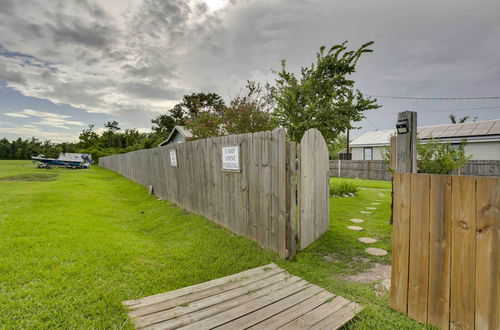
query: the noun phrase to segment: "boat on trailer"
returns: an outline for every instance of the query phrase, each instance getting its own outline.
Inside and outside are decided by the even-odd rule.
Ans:
[[[38,168],[46,168],[59,167],[75,169],[89,168],[93,161],[91,155],[84,153],[61,153],[58,158],[45,158],[44,155],[34,156],[30,158],[36,163]]]

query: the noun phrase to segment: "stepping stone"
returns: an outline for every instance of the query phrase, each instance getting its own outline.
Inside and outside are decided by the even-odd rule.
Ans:
[[[390,293],[391,284],[391,280],[392,279],[388,278],[381,281],[381,282],[375,285],[375,293],[378,297],[382,297]]]
[[[362,223],[365,221],[361,219],[350,219],[351,222],[356,223]]]
[[[380,203],[376,202],[374,202],[370,204],[374,205],[380,205]]]
[[[356,226],[347,226],[348,229],[356,231],[362,231],[363,229],[362,227]]]
[[[377,241],[377,240],[372,238],[366,237],[360,237],[362,238],[358,238],[358,242],[359,241],[366,244],[376,243]]]
[[[379,256],[384,256],[388,254],[389,253],[385,250],[378,248],[368,248],[364,251],[372,255]]]
[[[365,211],[360,211],[360,213],[365,214],[370,214],[373,212]]]
[[[368,209],[372,210],[376,210],[378,208],[372,207],[365,207]]]

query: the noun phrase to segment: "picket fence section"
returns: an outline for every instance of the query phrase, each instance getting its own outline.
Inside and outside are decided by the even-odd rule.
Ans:
[[[391,307],[422,323],[427,323],[443,329],[500,329],[500,178],[434,175],[422,174],[398,173],[394,176],[394,189],[393,214],[394,218],[391,296]]]

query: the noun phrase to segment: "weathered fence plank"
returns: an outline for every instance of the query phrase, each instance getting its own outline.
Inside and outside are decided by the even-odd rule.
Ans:
[[[451,252],[451,209],[452,205],[451,186],[451,176],[432,175],[430,183],[430,222],[429,226],[430,236],[429,279],[428,310],[428,323],[435,325],[442,329],[449,329],[449,323],[450,272]]]
[[[476,194],[477,229],[476,240],[476,292],[475,321],[476,329],[500,329],[500,181],[495,181],[482,178],[478,178],[476,185],[477,189]]]
[[[475,274],[475,257],[476,211],[475,178],[471,177],[452,177],[452,197],[453,201],[452,214],[452,242],[454,242],[451,264],[451,292],[450,321],[455,328],[463,329],[474,328]]]
[[[407,313],[408,295],[409,250],[410,234],[410,209],[411,187],[411,175],[403,173],[397,173],[394,178],[393,188],[394,190],[393,215],[394,223],[393,232],[392,267],[391,288],[398,288],[391,290],[391,308],[406,314]]]
[[[429,260],[429,225],[430,175],[411,176],[411,196],[419,196],[419,198],[412,200],[410,211],[411,222],[410,223],[410,242],[408,298],[408,316],[420,322],[427,323],[427,303]]]

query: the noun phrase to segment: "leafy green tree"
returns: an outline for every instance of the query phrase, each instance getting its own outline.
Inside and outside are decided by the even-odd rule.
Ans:
[[[351,122],[362,120],[364,111],[379,108],[375,99],[365,98],[359,90],[354,90],[354,81],[347,77],[354,73],[357,62],[363,53],[373,52],[370,48],[373,42],[364,43],[357,51],[347,51],[346,42],[332,47],[325,54],[325,47],[321,47],[317,55],[316,63],[301,69],[301,75],[299,79],[294,74],[286,70],[286,63],[282,60],[282,69],[278,74],[274,91],[277,106],[275,113],[280,125],[284,127],[291,140],[299,142],[306,130],[316,128],[322,133],[328,143],[333,143],[339,134],[348,128],[352,128]]]
[[[168,114],[163,114],[158,116],[151,120],[152,124],[153,124],[152,129],[154,132],[160,135],[164,136],[168,135],[177,124],[176,120],[170,115]]]
[[[221,118],[226,107],[223,99],[217,93],[193,93],[183,97],[182,101],[169,110],[169,114],[163,114],[157,117],[152,120],[153,125],[152,129],[157,135],[157,140],[166,138],[175,125],[186,125],[192,131],[196,138],[204,138],[212,136],[217,136],[222,134],[221,127]]]
[[[92,124],[91,125],[90,124],[86,130],[85,128],[79,136],[80,146],[80,147],[87,148],[93,145],[97,142],[98,136],[98,135],[94,130],[94,125]]]
[[[252,81],[247,81],[246,87],[247,91],[245,95],[236,97],[231,101],[229,106],[225,110],[222,116],[222,122],[224,133],[229,134],[240,134],[271,130],[278,126],[277,120],[272,116],[272,112],[275,102],[270,91],[269,84],[263,87],[259,84]]]
[[[120,130],[119,123],[116,121],[108,121],[108,122],[104,124],[104,127],[111,131],[115,132]]]
[[[466,143],[465,140],[461,142],[459,146],[454,146],[447,142],[440,141],[437,139],[431,139],[425,143],[418,143],[417,148],[417,167],[420,172],[434,174],[450,174],[453,170],[461,168],[470,160],[472,156],[465,156],[465,148]]]
[[[329,158],[333,160],[337,160],[340,158],[339,157],[338,153],[344,149],[346,148],[346,142],[347,139],[345,134],[341,134],[337,136],[337,137],[334,141],[329,144],[328,145],[329,154]]]
[[[184,125],[185,121],[185,116],[183,107],[183,103],[182,102],[178,104],[176,104],[170,111],[172,119],[173,118],[177,125]]]
[[[193,139],[200,139],[219,136],[223,135],[222,126],[222,118],[220,114],[208,112],[202,112],[195,117],[186,121],[186,127],[191,131],[193,135]]]
[[[215,93],[194,93],[190,95],[184,95],[181,105],[184,113],[184,117],[188,117],[192,119],[197,117],[203,113],[221,114],[225,110],[225,105],[224,101],[221,96]],[[175,110],[180,112],[180,108]]]

